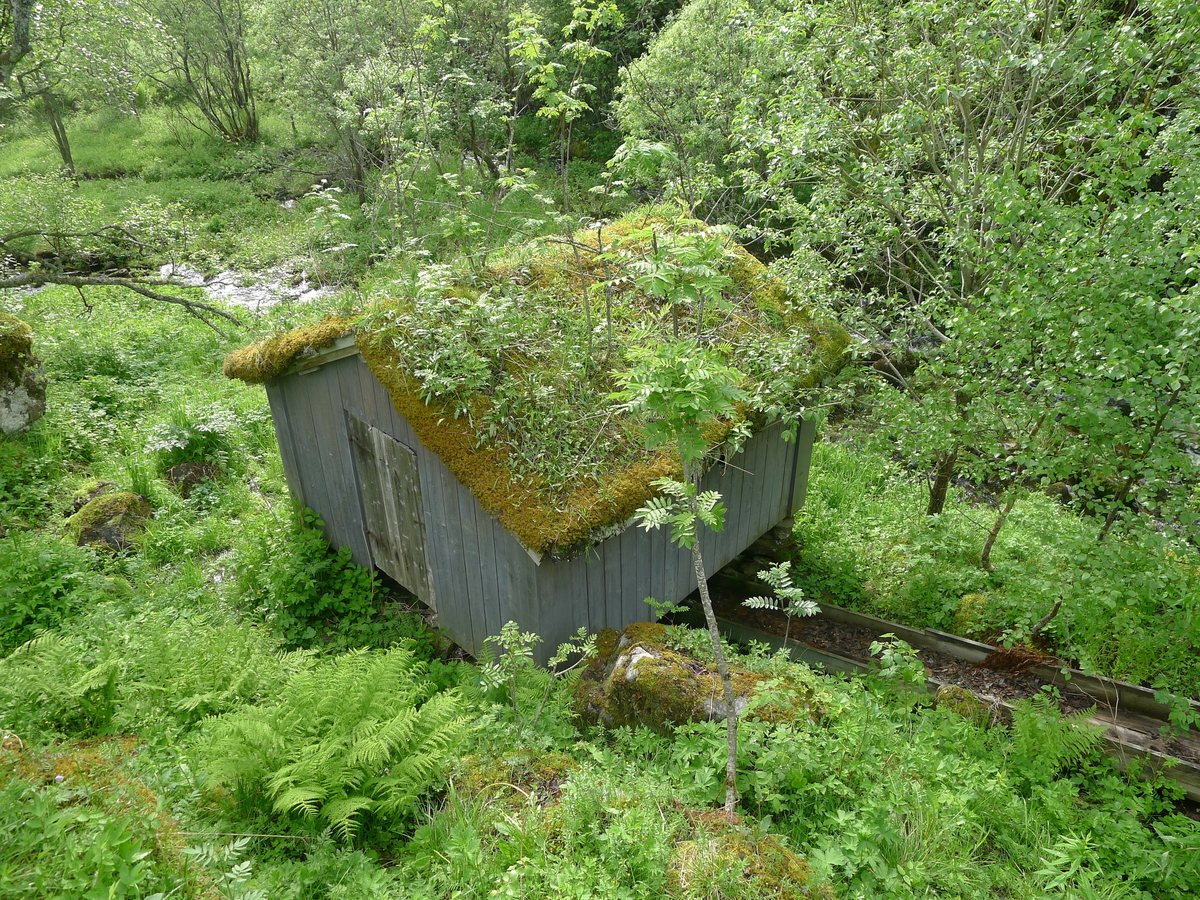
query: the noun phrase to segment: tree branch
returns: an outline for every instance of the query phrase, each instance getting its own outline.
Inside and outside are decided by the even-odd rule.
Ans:
[[[224,338],[228,339],[229,335],[206,317],[211,315],[223,318],[239,327],[243,327],[243,323],[234,315],[203,302],[162,293],[151,288],[160,286],[185,287],[179,283],[168,279],[124,277],[101,275],[73,275],[44,272],[27,272],[16,275],[0,276],[0,289],[52,284],[77,286],[115,286],[124,288],[152,300],[180,306]]]

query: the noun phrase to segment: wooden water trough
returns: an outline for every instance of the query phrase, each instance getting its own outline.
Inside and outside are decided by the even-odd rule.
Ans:
[[[644,597],[668,603],[682,600],[696,587],[690,552],[671,544],[669,527],[648,532],[627,521],[611,528],[612,534],[566,560],[527,549],[477,498],[418,437],[348,335],[297,362],[266,386],[289,488],[301,502],[321,515],[330,544],[350,548],[355,563],[385,572],[436,612],[437,622],[461,646],[474,655],[509,619],[542,636],[542,660],[581,626],[594,633],[604,628],[619,629],[652,616]],[[782,421],[750,437],[739,454],[707,471],[702,488],[719,491],[728,510],[724,531],[703,533],[701,544],[709,574],[713,574],[770,529],[794,513],[803,503],[815,428],[811,422],[801,422],[796,440],[785,441]]]

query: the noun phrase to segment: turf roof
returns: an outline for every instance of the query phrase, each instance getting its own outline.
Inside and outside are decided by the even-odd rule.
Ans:
[[[722,301],[701,307],[697,302],[668,305],[636,284],[645,264],[693,241],[716,241],[719,236],[696,221],[648,212],[576,233],[571,240],[548,239],[525,245],[482,272],[468,276],[435,267],[355,319],[335,317],[236,351],[226,360],[225,374],[257,384],[275,379],[296,362],[354,329],[362,357],[419,437],[503,524],[531,550],[566,555],[616,530],[654,494],[653,479],[680,473],[674,455],[646,449],[638,417],[618,411],[610,396],[639,350],[697,330],[744,375],[748,399],[741,414],[755,426],[803,408],[806,394],[842,365],[849,339],[843,328],[799,305],[747,250],[726,238],[714,267],[723,277]],[[715,447],[734,423],[714,421],[709,430]]]

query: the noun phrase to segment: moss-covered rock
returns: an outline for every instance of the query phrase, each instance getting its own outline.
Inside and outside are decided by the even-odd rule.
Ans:
[[[94,479],[85,483],[72,495],[71,504],[71,515],[77,513],[86,505],[93,500],[106,494],[112,493],[114,486],[114,482]]]
[[[936,703],[938,707],[947,709],[962,717],[980,724],[986,724],[990,718],[990,707],[968,689],[959,685],[945,684],[938,688],[936,695]]]
[[[9,436],[21,432],[44,414],[46,402],[46,381],[40,360],[32,352],[32,331],[27,324],[8,314],[0,313],[0,431]]]
[[[194,488],[204,482],[212,482],[219,478],[222,473],[221,468],[211,463],[191,461],[186,461],[169,467],[164,471],[163,476],[185,499],[189,497]]]
[[[134,537],[144,530],[146,521],[153,516],[153,508],[146,497],[130,492],[117,492],[100,496],[88,502],[66,522],[69,532],[80,546],[100,546],[119,551],[129,547]]]
[[[355,321],[351,318],[342,316],[328,316],[319,322],[289,331],[233,351],[225,359],[223,371],[227,377],[238,379],[251,384],[261,384],[273,381],[304,356],[314,353],[329,346],[352,330]]]
[[[607,629],[598,637],[596,653],[575,686],[575,707],[582,720],[611,727],[642,725],[664,733],[686,722],[724,720],[728,714],[722,684],[715,670],[694,656],[672,647],[666,627],[657,623],[636,623],[619,632]],[[736,713],[740,716],[753,706],[748,716],[774,722],[816,717],[819,713],[813,692],[807,685],[784,682],[731,665]]]
[[[749,887],[749,894],[771,900],[833,900],[833,888],[817,881],[811,868],[804,859],[786,847],[776,835],[753,834],[731,825],[719,826],[711,833],[702,832],[692,839],[677,843],[668,868],[668,889],[673,897],[716,899],[728,896],[746,896]]]
[[[566,782],[577,767],[576,761],[567,755],[556,752],[546,753],[519,748],[503,755],[488,757],[469,755],[458,764],[455,785],[461,795],[481,799],[489,805],[500,804],[511,808],[524,806],[530,803],[544,806],[558,799]]]

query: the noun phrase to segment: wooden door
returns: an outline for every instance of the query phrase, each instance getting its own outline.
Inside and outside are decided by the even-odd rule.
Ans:
[[[412,449],[378,429],[347,413],[350,439],[353,448],[363,508],[368,545],[375,565],[430,606],[435,606],[426,551],[423,507],[415,455]]]

